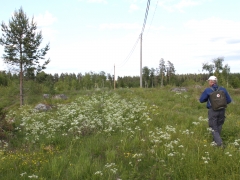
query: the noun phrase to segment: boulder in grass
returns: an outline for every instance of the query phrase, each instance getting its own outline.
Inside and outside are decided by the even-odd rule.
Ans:
[[[50,97],[50,95],[48,94],[43,94],[43,98],[45,99],[49,99]]]
[[[47,111],[51,109],[51,106],[45,104],[39,103],[41,104],[37,104],[34,109],[38,110],[39,111]]]
[[[187,92],[187,88],[183,87],[179,89],[181,90],[179,91],[183,92]]]
[[[68,97],[64,94],[60,94],[53,96],[53,99],[59,99],[66,100],[67,98]]]
[[[170,90],[173,92],[187,92],[187,88],[183,87],[179,87],[181,88],[174,88]]]
[[[194,86],[196,89],[200,89],[202,87],[200,85],[196,85]]]

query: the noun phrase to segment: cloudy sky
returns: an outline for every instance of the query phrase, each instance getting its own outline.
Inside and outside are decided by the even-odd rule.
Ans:
[[[50,44],[50,49],[46,57],[52,59],[45,72],[50,73],[84,73],[92,71],[98,73],[102,71],[107,73],[114,74],[114,65],[115,63],[116,76],[132,75],[139,75],[140,71],[140,45],[139,36],[141,32],[145,16],[147,4],[147,0],[43,0],[39,1],[27,0],[0,0],[1,4],[0,21],[7,23],[15,11],[22,7],[29,18],[33,17],[42,33],[44,39],[42,45]],[[151,0],[146,23],[143,35],[142,48],[142,67],[157,68],[159,65],[159,60],[162,58],[173,63],[178,74],[193,73],[198,73],[202,72],[202,64],[207,62],[211,63],[213,58],[224,57],[223,65],[227,64],[231,67],[231,72],[240,72],[240,1],[236,0],[226,1],[228,0]],[[0,70],[7,69],[1,58],[0,63]],[[2,45],[0,47],[0,57],[4,53]]]

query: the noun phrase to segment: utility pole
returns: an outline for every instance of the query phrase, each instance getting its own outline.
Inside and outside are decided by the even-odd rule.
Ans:
[[[142,32],[140,35],[140,88],[142,88]]]

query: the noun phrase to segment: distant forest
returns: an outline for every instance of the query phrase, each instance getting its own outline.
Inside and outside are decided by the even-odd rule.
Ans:
[[[90,72],[83,74],[79,73],[77,74],[73,73],[49,74],[42,71],[36,75],[33,73],[24,73],[24,83],[34,82],[46,86],[48,90],[51,94],[72,90],[79,90],[83,89],[88,90],[96,88],[107,88],[114,89],[114,75],[107,74],[103,71],[99,72],[101,73]],[[154,74],[150,69],[146,72],[147,67],[143,68],[142,84],[143,88],[154,88],[168,85],[173,86],[182,86],[197,85],[204,85],[210,74],[206,73],[194,74],[168,74],[167,72],[163,74],[156,70],[155,70]],[[226,75],[222,74],[218,74],[219,83],[221,86],[235,88],[240,88],[240,73],[230,73]],[[133,88],[140,87],[140,76],[125,76],[121,77],[116,77],[115,86],[117,88]],[[4,71],[0,71],[0,86],[10,86],[19,83],[19,75]]]
[[[105,88],[109,89],[118,88],[136,88],[140,87],[140,76],[126,76],[114,78],[114,75],[102,71],[98,73],[90,72],[84,74],[80,73],[77,74],[73,73],[50,74],[43,72],[45,71],[38,72],[33,68],[26,68],[23,72],[23,84],[25,84],[23,89],[25,97],[30,94],[42,94],[44,93],[52,95],[71,91],[84,90],[89,90],[99,88]],[[160,59],[158,68],[148,68],[146,65],[142,70],[142,88],[156,88],[166,86],[174,86],[181,87],[195,85],[204,85],[209,76],[213,75],[217,76],[219,85],[228,88],[240,88],[240,73],[230,73],[230,68],[227,64],[223,65],[224,58],[220,57],[220,58],[213,59],[212,63],[206,63],[202,65],[202,70],[209,73],[189,74],[177,74],[174,65],[169,61],[165,62],[163,58]],[[15,74],[10,72],[0,71],[0,87],[7,87],[15,90],[19,89],[20,73]]]
[[[108,73],[108,74],[102,71],[98,73],[90,72],[83,74],[79,73],[77,74],[73,73],[49,74],[42,71],[36,74],[31,71],[25,71],[23,78],[23,104],[33,104],[39,102],[41,97],[45,94],[52,96],[59,94],[66,94],[66,95],[82,93],[86,90],[103,89],[114,89],[114,75]],[[207,73],[193,74],[178,74],[162,71],[156,69],[144,67],[142,77],[142,88],[150,88],[173,87],[182,87],[207,85],[206,81],[211,74]],[[0,115],[2,109],[5,109],[14,105],[19,106],[19,83],[20,79],[19,75],[4,71],[0,71]],[[220,73],[214,72],[218,79],[218,84],[227,88],[240,88],[240,73],[224,73],[224,71]],[[115,88],[140,88],[140,76],[125,76],[121,77],[117,76],[115,83]]]

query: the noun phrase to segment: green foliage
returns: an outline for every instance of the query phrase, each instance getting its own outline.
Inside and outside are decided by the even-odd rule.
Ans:
[[[14,130],[13,124],[11,119],[6,119],[6,116],[7,112],[2,108],[0,108],[0,141],[3,140],[9,140],[11,138],[13,130]]]
[[[192,79],[188,80],[185,80],[182,84],[182,86],[188,86],[195,85],[197,83]]]
[[[20,85],[20,106],[24,104],[23,83],[23,75],[28,80],[34,80],[34,72],[39,72],[47,67],[45,66],[51,61],[48,59],[41,65],[39,61],[45,59],[44,57],[49,49],[49,43],[42,49],[39,48],[43,39],[41,32],[38,33],[36,32],[37,26],[32,17],[31,23],[21,7],[20,9],[15,11],[7,26],[3,21],[1,25],[2,35],[0,39],[0,45],[3,45],[4,47],[3,61],[11,66],[12,69],[16,69],[19,73]]]
[[[4,72],[6,71],[0,71],[0,86],[7,86],[8,84],[9,79],[8,78],[6,73]]]
[[[234,76],[229,77],[231,78],[231,86],[234,88],[239,88],[240,86],[240,77],[236,75]]]
[[[126,76],[122,77],[118,77],[117,86],[115,87],[120,88],[128,88],[139,87],[140,85],[140,77],[136,76],[130,77],[132,76]]]
[[[239,179],[239,161],[240,135],[238,131],[240,124],[238,119],[239,113],[239,90],[229,89],[234,102],[228,106],[226,113],[227,119],[223,127],[222,135],[226,148],[222,149],[213,146],[211,133],[208,129],[207,112],[205,105],[197,101],[204,87],[189,86],[187,92],[171,92],[171,87],[140,89],[121,89],[114,91],[81,91],[77,98],[65,104],[58,104],[56,108],[48,112],[35,112],[32,106],[24,106],[17,110],[9,112],[6,117],[14,120],[14,137],[6,145],[6,141],[1,141],[2,147],[0,162],[0,174],[3,179],[29,178],[48,179],[173,179]]]
[[[26,73],[31,77],[34,70],[41,71],[39,70],[45,69],[45,66],[51,61],[47,60],[42,65],[39,64],[39,60],[43,59],[49,49],[49,44],[44,47],[45,48],[39,49],[43,38],[41,32],[36,33],[37,26],[33,18],[30,22],[29,19],[24,12],[22,8],[19,9],[15,11],[8,25],[2,22],[1,27],[3,32],[0,40],[0,44],[4,46],[4,50],[5,54],[3,54],[3,58],[4,62],[16,67],[21,70],[26,70]]]
[[[149,70],[147,66],[143,67],[142,73],[143,71],[143,76],[144,86],[147,87],[149,86],[150,72],[150,68]]]
[[[230,66],[227,64],[223,65],[224,58],[223,57],[219,57],[212,60],[212,62],[214,64],[203,63],[202,70],[208,71],[209,73],[209,75],[215,75],[218,79],[218,84],[222,84],[220,85],[227,87],[232,84],[232,85],[235,84],[232,80],[230,83]],[[234,85],[235,89],[237,87]]]
[[[18,91],[19,93],[18,86],[19,88],[18,82],[13,81],[7,86],[0,86],[0,109],[3,108],[3,109],[13,105],[19,105],[19,98]]]
[[[163,58],[161,58],[159,64],[159,73],[160,71],[159,75],[161,78],[161,88],[163,85],[163,83],[166,70],[165,61]]]

